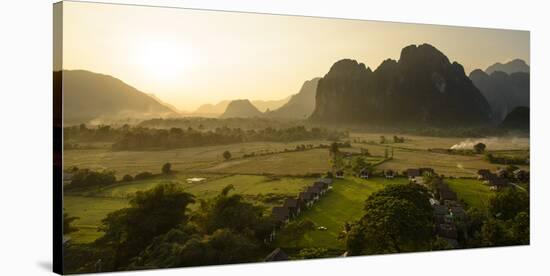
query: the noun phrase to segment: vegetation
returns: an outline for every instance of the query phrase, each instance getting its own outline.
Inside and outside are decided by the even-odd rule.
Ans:
[[[486,145],[485,144],[480,142],[480,143],[475,144],[474,147],[474,151],[479,154],[484,152],[486,148]]]
[[[223,152],[223,156],[225,160],[227,160],[231,159],[231,155],[232,156],[230,152],[226,150],[226,151]]]
[[[497,164],[512,165],[528,165],[529,163],[529,156],[515,156],[503,155],[490,153],[485,155],[487,160],[491,163]]]
[[[106,186],[116,182],[115,172],[110,170],[96,171],[91,170],[87,169],[77,169],[74,174],[70,183],[64,188],[69,189],[75,188],[96,187]]]
[[[353,225],[347,237],[346,244],[347,251],[351,255],[377,254],[420,251],[430,249],[431,242],[435,237],[433,236],[432,209],[428,202],[429,196],[426,189],[418,185],[391,185],[371,195],[365,203],[363,218]]]

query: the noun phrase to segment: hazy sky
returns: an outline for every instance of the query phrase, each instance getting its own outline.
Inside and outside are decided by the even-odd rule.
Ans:
[[[402,48],[411,44],[430,43],[447,55],[451,61],[456,61],[463,65],[467,73],[476,68],[484,68],[496,62],[505,62],[518,57],[529,63],[529,32],[523,31],[484,29],[320,18],[221,12],[90,3],[64,2],[63,27],[63,69],[83,69],[114,76],[144,92],[151,93],[182,110],[192,110],[204,103],[214,103],[220,100],[246,98],[253,100],[260,99],[280,99],[297,92],[305,80],[324,76],[335,61],[344,58],[352,58],[364,63],[373,70],[386,58],[398,59]]]

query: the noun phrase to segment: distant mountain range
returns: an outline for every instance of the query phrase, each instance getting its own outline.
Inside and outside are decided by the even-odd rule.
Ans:
[[[318,83],[321,78],[315,78],[304,82],[300,90],[297,94],[291,96],[290,100],[285,104],[281,107],[270,112],[266,112],[265,116],[272,118],[299,119],[306,119],[310,116],[313,111],[315,107],[315,97]]]
[[[263,113],[258,110],[249,100],[245,99],[241,99],[239,100],[235,100],[230,102],[227,107],[224,113],[219,118],[245,118],[258,117],[262,117]]]
[[[390,59],[386,60],[374,71],[355,60],[345,59],[336,62],[319,82],[317,89],[315,109],[310,119],[317,122],[336,123],[352,123],[363,124],[417,126],[469,126],[489,123],[491,116],[491,110],[487,101],[466,75],[462,66],[456,62],[452,63],[444,54],[429,44],[411,45],[403,48],[398,61]]]
[[[225,100],[219,102],[215,104],[203,104],[190,115],[198,116],[211,117],[217,117],[224,113],[228,106],[231,100]],[[250,102],[260,111],[263,112],[279,108],[288,102],[291,96],[278,100],[254,100]]]
[[[525,70],[525,66],[519,66],[511,67],[510,64],[526,64],[521,60],[516,59],[512,62],[507,63],[503,65],[499,63],[489,67],[485,72],[479,69],[474,70],[470,74],[470,78],[479,89],[488,101],[492,109],[494,121],[498,123],[502,121],[508,113],[518,106],[530,107],[530,73],[521,71],[513,71],[516,70]],[[500,69],[496,71],[491,71],[495,69]],[[527,71],[529,70],[527,65]],[[506,71],[501,71],[501,69]]]
[[[528,73],[530,72],[530,68],[524,60],[520,59],[515,59],[513,60],[503,64],[499,62],[498,62],[488,67],[485,71],[489,75],[493,73],[493,72],[500,71],[509,74],[520,72]]]
[[[66,70],[54,72],[54,79],[62,80],[63,84],[63,115],[65,123],[84,123],[96,119],[105,119],[117,117],[148,118],[162,116],[176,116],[177,112],[168,106],[161,103],[146,93],[142,92],[114,77],[82,70]]]

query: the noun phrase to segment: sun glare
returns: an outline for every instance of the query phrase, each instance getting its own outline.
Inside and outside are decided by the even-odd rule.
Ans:
[[[193,55],[190,49],[183,47],[179,47],[178,44],[163,42],[147,42],[140,44],[136,53],[136,60],[138,64],[144,72],[146,76],[157,81],[170,81],[175,80],[183,76],[186,71],[189,70],[193,63]]]

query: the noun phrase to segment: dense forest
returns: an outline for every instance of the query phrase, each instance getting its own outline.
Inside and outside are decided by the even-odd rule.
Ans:
[[[292,127],[281,129],[277,129],[269,127],[255,130],[253,129],[246,130],[239,128],[220,127],[213,130],[203,130],[190,128],[186,129],[177,128],[161,129],[138,127],[132,127],[125,125],[119,128],[113,128],[107,125],[101,125],[93,128],[89,128],[85,125],[65,127],[65,149],[74,149],[79,147],[78,142],[113,142],[112,149],[117,150],[167,149],[226,144],[248,142],[262,141],[271,142],[286,142],[319,139],[337,140],[348,136],[347,132],[331,131],[321,128],[314,128],[308,129],[303,126]]]

